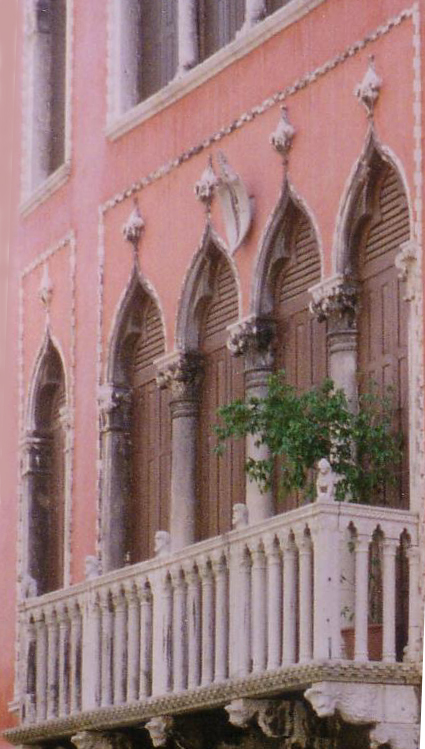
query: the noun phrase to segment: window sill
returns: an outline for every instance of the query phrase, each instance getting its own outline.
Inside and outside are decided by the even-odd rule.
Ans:
[[[68,180],[71,170],[71,163],[69,160],[64,163],[35,189],[20,205],[20,213],[22,217],[26,216],[44,202]]]
[[[292,0],[288,4],[248,30],[240,33],[235,40],[183,75],[173,80],[165,87],[131,109],[109,121],[106,127],[106,136],[113,142],[146,120],[177,101],[190,92],[260,45],[280,31],[293,23],[326,0]]]

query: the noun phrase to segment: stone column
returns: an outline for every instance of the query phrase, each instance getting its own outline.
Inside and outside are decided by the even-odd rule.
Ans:
[[[196,352],[178,352],[161,358],[155,361],[158,371],[157,380],[159,387],[170,387],[172,394],[171,404],[172,436],[171,499],[170,518],[170,530],[172,550],[176,551],[195,542],[196,474],[196,451],[199,409],[199,388],[202,376],[202,356]]]
[[[228,328],[229,332],[228,348],[234,356],[244,356],[245,384],[245,395],[247,400],[252,397],[263,398],[267,392],[267,379],[273,371],[273,346],[275,335],[274,326],[272,320],[250,317]],[[274,512],[273,496],[271,488],[262,494],[257,483],[250,480],[247,475],[246,486],[246,503],[248,508],[249,524],[260,522],[272,516]],[[255,435],[248,435],[246,441],[246,456],[255,460],[267,460],[269,456],[269,449],[264,445],[257,447]]]
[[[47,484],[51,470],[51,440],[29,433],[23,442],[22,451],[23,511],[23,574],[32,578],[36,584],[36,590],[31,594],[40,595],[45,592],[45,565],[46,561],[44,528],[47,526],[49,509],[43,499],[47,491]]]
[[[358,401],[357,382],[357,345],[358,337],[357,324],[358,302],[358,289],[355,283],[342,275],[338,274],[316,285],[309,290],[314,300],[310,303],[310,311],[321,321],[328,320],[328,333],[329,373],[336,386],[344,390],[352,409],[356,409]]]
[[[102,571],[106,572],[124,565],[126,550],[125,520],[127,499],[130,488],[130,466],[129,462],[130,454],[129,436],[131,407],[131,393],[129,389],[107,383],[100,388],[98,397],[101,427],[102,463],[102,512],[101,523],[102,545]]]
[[[178,66],[176,76],[180,76],[197,64],[199,59],[197,17],[197,4],[195,0],[178,0]]]

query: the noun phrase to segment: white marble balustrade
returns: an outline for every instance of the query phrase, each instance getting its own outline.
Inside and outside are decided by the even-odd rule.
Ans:
[[[369,659],[370,600],[372,594],[379,597],[382,660],[393,663],[397,656],[397,573],[402,548],[408,576],[408,637],[403,658],[417,660],[418,598],[417,518],[410,512],[327,501],[321,501],[191,546],[182,551],[118,570],[60,591],[23,601],[20,605],[20,698],[23,723],[35,723],[105,706],[126,704],[169,693],[178,693],[237,678],[314,662],[336,663],[349,657],[360,663]],[[372,568],[370,547],[378,539],[379,576]],[[346,641],[351,636],[353,647],[351,656]],[[373,594],[370,581],[379,579]]]

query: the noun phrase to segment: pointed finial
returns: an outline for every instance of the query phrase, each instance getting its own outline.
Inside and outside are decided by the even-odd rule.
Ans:
[[[38,295],[47,312],[49,312],[51,302],[53,294],[54,287],[49,275],[48,269],[48,265],[46,262],[43,267],[43,272],[38,292]]]
[[[209,156],[207,166],[204,170],[199,181],[196,182],[195,187],[195,192],[196,198],[202,202],[206,207],[207,213],[210,213],[211,205],[219,181],[214,171],[211,156]]]
[[[122,228],[122,232],[125,239],[133,245],[134,253],[134,257],[137,257],[138,246],[145,224],[139,209],[137,198],[134,198],[134,207],[127,221]]]
[[[382,79],[377,75],[375,67],[375,59],[373,55],[369,56],[368,68],[361,83],[356,86],[354,92],[359,101],[366,107],[368,119],[373,119],[374,107],[379,96],[380,90],[382,86]]]
[[[286,106],[281,106],[281,116],[278,124],[274,132],[270,136],[270,143],[277,152],[283,156],[284,163],[286,163],[288,158],[289,152],[292,146],[293,139],[295,135],[295,128],[290,122],[288,116],[288,111]]]

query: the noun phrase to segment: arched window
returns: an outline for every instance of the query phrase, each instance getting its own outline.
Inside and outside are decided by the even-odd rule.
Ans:
[[[202,61],[227,44],[234,39],[238,30],[242,27],[245,17],[245,0],[199,0],[198,9],[199,39],[199,46],[200,52],[199,59]]]
[[[114,336],[109,369],[109,382],[104,389],[102,442],[103,464],[102,520],[104,541],[103,552],[103,564],[105,571],[123,566],[127,562],[133,563],[152,557],[154,553],[154,535],[157,530],[168,530],[169,517],[170,469],[171,440],[168,391],[157,388],[153,361],[164,352],[165,344],[162,322],[156,303],[143,287],[135,274],[124,302]]]
[[[409,214],[407,200],[401,180],[394,166],[382,158],[376,151],[370,159],[370,171],[365,193],[365,209],[351,237],[349,270],[360,284],[360,300],[358,320],[358,378],[359,394],[369,392],[374,383],[378,393],[385,394],[391,387],[394,406],[394,427],[401,430],[405,444],[403,461],[400,467],[397,487],[386,487],[384,496],[371,498],[371,502],[389,504],[393,506],[408,508],[408,394],[407,327],[408,305],[403,296],[403,282],[399,279],[395,263],[395,258],[401,244],[410,238]]]
[[[199,429],[197,539],[218,535],[231,529],[232,504],[244,501],[245,476],[243,467],[244,449],[241,441],[231,444],[223,456],[218,457],[214,450],[217,442],[212,427],[218,421],[217,408],[244,396],[242,361],[231,356],[226,345],[228,335],[227,326],[238,319],[238,301],[236,285],[230,265],[222,253],[212,247],[209,252],[208,277],[209,297],[204,299],[199,329],[199,349],[204,357],[204,375],[201,391]]]
[[[53,343],[49,339],[36,373],[30,414],[31,426],[25,443],[26,457],[24,464],[24,484],[27,503],[27,556],[26,571],[36,583],[38,595],[63,587],[64,576],[65,475],[65,431],[63,422],[66,403],[64,370],[60,356]]]

